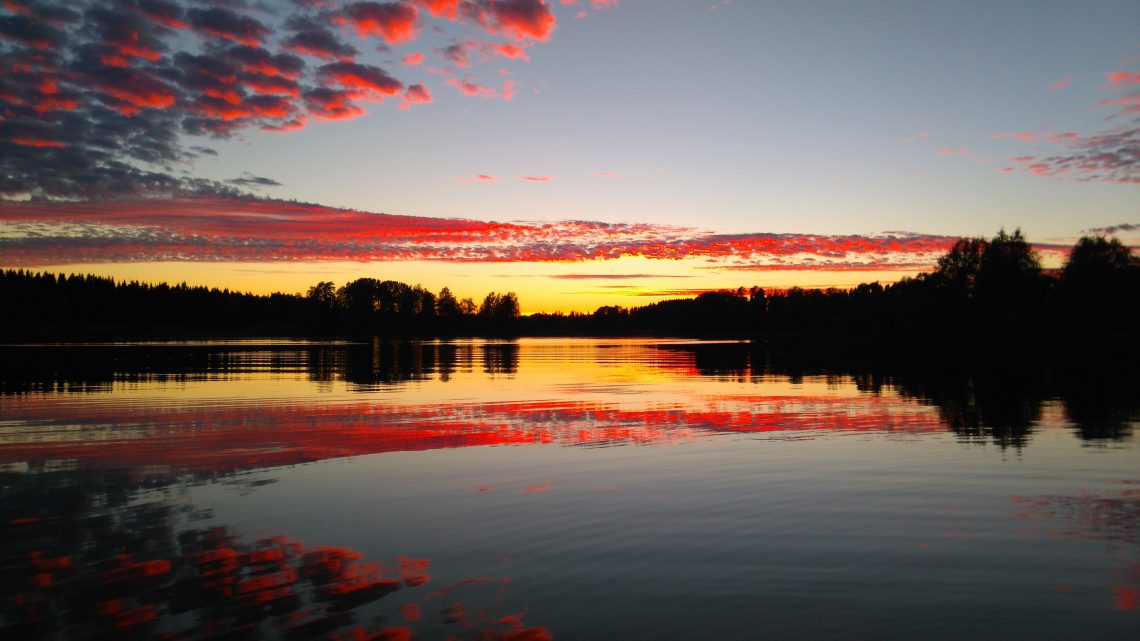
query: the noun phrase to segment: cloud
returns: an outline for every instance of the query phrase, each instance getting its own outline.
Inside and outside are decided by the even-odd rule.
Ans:
[[[431,15],[453,21],[457,19],[459,10],[459,0],[414,0],[415,4],[427,10]]]
[[[621,174],[614,172],[600,171],[593,174],[594,176],[603,178],[612,179],[617,179],[622,178]]]
[[[472,0],[464,4],[467,14],[477,23],[490,33],[500,33],[518,41],[528,40],[545,41],[549,39],[556,27],[557,19],[543,0]]]
[[[302,30],[281,42],[281,46],[284,50],[329,60],[351,61],[359,53],[356,48],[346,43],[341,42],[332,31],[320,27]]]
[[[185,140],[186,135],[223,139],[258,131],[286,133],[324,121],[363,117],[361,102],[400,96],[399,108],[430,101],[431,94],[423,84],[413,90],[388,70],[372,64],[350,40],[359,36],[392,44],[415,40],[426,19],[474,27],[512,39],[507,43],[461,39],[481,63],[496,57],[528,60],[528,46],[549,38],[556,21],[542,0],[420,0],[399,2],[297,3],[276,5],[240,0],[207,3],[188,0],[72,0],[66,3],[43,0],[8,0],[0,14],[0,176],[0,198],[127,198],[233,192],[232,185],[188,178],[196,158],[208,151]],[[466,95],[512,99],[517,83],[487,86],[470,79],[451,83]],[[406,65],[423,64],[423,53],[405,56]]]
[[[467,183],[475,183],[479,182],[488,183],[500,183],[501,181],[497,178],[493,176],[485,174],[478,174],[471,177],[462,177],[454,179],[456,182]]]
[[[240,177],[228,180],[227,183],[245,187],[271,187],[282,186],[282,183],[272,179],[253,175],[249,172],[244,172]]]
[[[538,175],[534,176],[518,176],[518,180],[533,182],[548,182],[553,180],[553,177],[548,175]]]
[[[633,280],[648,279],[671,278],[692,278],[696,276],[688,275],[652,274],[599,274],[577,273],[547,275],[548,278],[568,280]]]
[[[391,44],[400,44],[410,42],[416,38],[419,32],[417,7],[401,2],[357,2],[346,5],[343,10],[343,14],[333,18],[334,23],[353,27],[360,37],[378,36]]]
[[[388,215],[274,200],[214,195],[196,198],[66,202],[0,202],[0,252],[10,265],[31,266],[73,263],[151,261],[233,261],[266,262],[306,260],[351,260],[362,261],[425,260],[459,262],[575,262],[616,259],[627,256],[662,260],[705,259],[718,269],[796,269],[846,271],[857,269],[915,269],[929,266],[958,239],[954,237],[897,232],[868,235],[829,235],[781,233],[725,234],[653,224],[626,224],[579,221],[516,223]],[[456,180],[463,182],[499,182],[496,177],[484,174]],[[1040,250],[1061,251],[1068,247],[1037,245]],[[216,187],[203,193],[218,194]]]
[[[1100,182],[1140,184],[1140,127],[1120,128],[1111,132],[1087,137],[1074,134],[1024,138],[1019,135],[1002,135],[994,137],[1012,137],[1033,142],[1042,141],[1061,145],[1062,153],[1040,156],[1029,156],[1014,158],[1015,166],[1009,166],[999,170],[1005,173],[1025,173],[1044,178],[1085,182]]]
[[[257,20],[248,16],[244,16],[222,7],[215,7],[208,9],[193,8],[186,12],[187,22],[192,29],[199,33],[213,37],[226,39],[253,47],[260,46],[262,41],[271,32],[266,26]]]
[[[1113,234],[1124,231],[1127,232],[1136,231],[1140,231],[1140,224],[1128,223],[1119,224],[1105,227],[1091,228],[1086,231],[1098,234]]]
[[[1031,132],[1008,133],[995,134],[990,137],[994,139],[1014,139],[1028,143],[1059,143],[1077,140],[1080,136],[1075,132],[1067,132],[1061,133],[1050,131],[1029,131]]]
[[[403,90],[403,84],[389,75],[385,70],[376,66],[350,62],[340,62],[324,65],[317,70],[317,78],[327,85],[338,85],[343,88],[358,91],[354,96],[372,99],[379,99],[383,96],[395,96]]]
[[[423,85],[418,83],[409,86],[405,92],[403,98],[403,102],[401,108],[407,109],[414,104],[427,104],[434,101],[429,90]]]
[[[1105,74],[1110,86],[1115,87],[1127,87],[1133,85],[1140,84],[1140,72],[1115,71],[1117,72],[1110,72]]]
[[[1067,89],[1070,85],[1074,78],[1071,76],[1069,76],[1056,81],[1049,86],[1049,89],[1052,91],[1062,90]]]
[[[525,50],[521,47],[512,43],[489,43],[489,50],[500,56],[511,59],[519,59],[525,61],[529,61],[530,59]]]
[[[462,95],[469,97],[496,98],[501,95],[492,87],[465,80],[460,80],[456,78],[448,78],[447,84],[459,90]]]

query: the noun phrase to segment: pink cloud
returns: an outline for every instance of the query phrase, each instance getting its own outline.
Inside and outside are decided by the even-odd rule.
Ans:
[[[1047,157],[1029,156],[1017,157],[1012,160],[1019,163],[1019,167],[1008,167],[1002,170],[1007,173],[1024,173],[1048,179],[1135,184],[1140,184],[1140,126],[1131,129],[1119,128],[1107,133],[1087,137],[1074,134],[1064,134],[1055,138],[1045,136],[1044,141],[1059,143],[1063,151]],[[1039,140],[1031,135],[1030,140]]]
[[[424,62],[425,56],[422,52],[417,52],[406,55],[402,60],[403,64],[410,66],[419,66]]]
[[[423,85],[418,83],[409,86],[405,92],[403,97],[403,101],[400,106],[401,109],[409,109],[412,104],[427,104],[434,101],[429,90]]]
[[[618,173],[614,172],[600,171],[593,174],[594,176],[603,178],[612,179],[617,179],[622,177],[622,175]]]
[[[449,78],[447,84],[459,90],[462,95],[469,97],[496,98],[498,94],[494,88],[468,81],[460,80],[456,78]]]
[[[1049,86],[1050,90],[1054,91],[1067,89],[1071,83],[1074,78],[1071,76],[1069,76],[1056,81]]]
[[[1106,73],[1106,77],[1111,87],[1126,87],[1131,85],[1140,84],[1140,72],[1115,71]]]
[[[1007,133],[994,134],[990,137],[993,139],[1014,139],[1028,143],[1061,143],[1073,141],[1078,139],[1079,135],[1074,132],[1067,132],[1061,133],[1050,131],[1031,131],[1029,132]]]
[[[497,178],[493,176],[485,174],[478,174],[471,177],[462,177],[454,179],[456,182],[467,183],[476,183],[480,182],[487,183],[500,183],[501,181]]]
[[[525,50],[521,47],[512,43],[491,43],[489,46],[490,50],[500,56],[511,59],[519,59],[525,61],[529,61],[530,59]]]
[[[536,176],[519,176],[518,179],[523,181],[536,182],[548,182],[553,180],[553,177],[548,175],[538,175]]]

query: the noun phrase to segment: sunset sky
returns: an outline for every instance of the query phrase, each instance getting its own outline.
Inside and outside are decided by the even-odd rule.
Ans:
[[[402,2],[109,0],[104,2],[3,0],[0,14],[0,267],[103,274],[125,279],[178,281],[261,292],[301,292],[321,279],[340,284],[364,276],[397,280],[477,298],[489,291],[517,291],[524,312],[590,310],[602,304],[635,305],[716,288],[849,285],[870,280],[891,281],[927,268],[957,237],[1020,227],[1053,267],[1082,232],[1114,233],[1130,245],[1140,244],[1140,2],[767,2],[748,0],[408,0]]]

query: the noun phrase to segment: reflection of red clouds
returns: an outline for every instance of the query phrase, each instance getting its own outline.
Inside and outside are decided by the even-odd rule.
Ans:
[[[1140,609],[1140,587],[1119,587],[1114,589],[1114,606],[1119,611],[1130,611]]]
[[[527,494],[547,492],[551,489],[549,484],[542,484],[536,486],[528,487],[521,490],[520,489],[520,493]]]
[[[758,396],[730,397],[710,397],[707,408],[671,406],[654,409],[629,409],[601,403],[569,403],[553,401],[487,403],[472,405],[383,406],[367,403],[349,403],[320,406],[177,406],[161,410],[132,406],[60,403],[49,398],[26,397],[10,408],[8,420],[33,421],[42,426],[39,439],[0,444],[0,459],[9,461],[78,460],[105,467],[145,466],[175,470],[228,470],[287,465],[308,461],[386,452],[494,445],[552,444],[582,446],[671,443],[723,433],[772,433],[808,430],[924,433],[945,430],[936,412],[913,403],[867,396],[854,398]],[[528,493],[548,490],[548,484],[523,489]],[[116,424],[118,429],[107,433],[100,426]],[[81,426],[51,430],[50,425]]]

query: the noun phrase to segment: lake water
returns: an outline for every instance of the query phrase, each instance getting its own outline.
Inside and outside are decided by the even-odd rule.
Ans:
[[[1,636],[18,638],[545,639],[1140,639],[1140,456],[1135,435],[1140,409],[1135,375],[1107,370],[1099,360],[1061,358],[1047,349],[1004,350],[831,349],[667,340],[530,339],[511,342],[327,343],[256,341],[0,348],[0,554]]]

